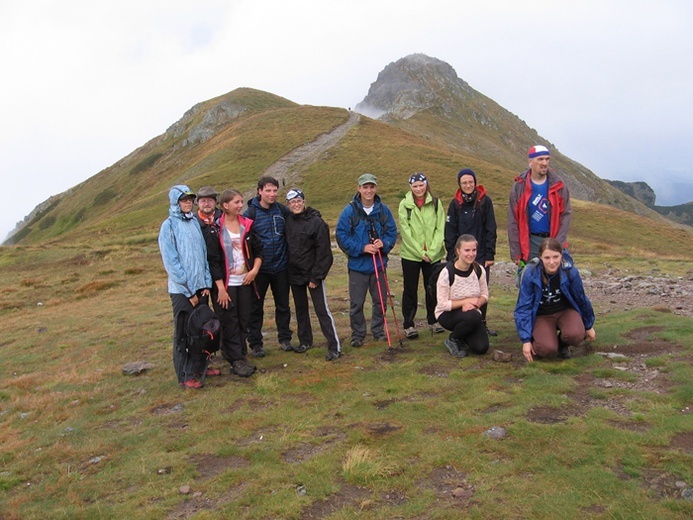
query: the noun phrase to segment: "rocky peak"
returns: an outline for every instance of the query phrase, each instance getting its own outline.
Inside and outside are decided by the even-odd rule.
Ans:
[[[473,92],[470,86],[458,77],[453,67],[443,61],[421,54],[412,54],[389,64],[379,73],[376,81],[371,84],[367,96],[354,109],[370,117],[378,118],[387,112],[405,120],[419,111],[427,108],[434,104],[444,105],[444,99],[440,98],[454,94],[464,99]]]

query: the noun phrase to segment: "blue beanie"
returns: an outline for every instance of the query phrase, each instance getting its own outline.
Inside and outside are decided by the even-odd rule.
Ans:
[[[468,169],[464,169],[459,172],[457,177],[458,185],[460,180],[463,175],[471,175],[474,179],[475,186],[477,182],[476,176],[473,170],[466,168]]]

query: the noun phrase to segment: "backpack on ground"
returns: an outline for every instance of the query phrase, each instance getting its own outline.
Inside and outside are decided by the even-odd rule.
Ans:
[[[440,262],[434,265],[430,279],[426,287],[426,295],[432,303],[434,307],[437,306],[437,283],[441,273],[445,269],[447,270],[449,278],[449,285],[452,286],[454,279],[454,261],[450,261],[446,262]],[[477,278],[481,278],[481,265],[475,261],[472,265]]]
[[[203,355],[208,358],[220,348],[220,322],[218,317],[207,304],[199,303],[187,317],[186,326],[186,350],[188,354],[197,355]]]

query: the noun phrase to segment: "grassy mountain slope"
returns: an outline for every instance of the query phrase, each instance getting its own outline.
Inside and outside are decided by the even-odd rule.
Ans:
[[[240,89],[197,105],[167,131],[95,176],[55,198],[50,207],[41,213],[15,238],[23,244],[55,242],[74,243],[152,241],[162,220],[167,216],[167,191],[172,184],[187,183],[194,189],[207,183],[219,188],[234,187],[251,194],[261,172],[287,153],[344,123],[350,114],[342,109],[298,105],[273,95],[249,89]],[[310,204],[321,210],[333,225],[341,210],[356,191],[356,177],[369,170],[379,176],[379,193],[396,213],[397,204],[408,188],[406,180],[413,171],[424,171],[429,177],[434,191],[446,205],[455,192],[456,172],[462,167],[473,167],[494,201],[500,228],[499,237],[501,252],[506,245],[504,227],[508,193],[516,171],[462,152],[458,147],[446,146],[442,140],[426,138],[396,126],[364,117],[348,134],[318,160],[299,173],[295,179],[307,192]],[[690,244],[690,235],[663,221],[586,203],[575,205],[574,225],[570,239],[576,243],[611,242],[611,248],[626,250],[641,246],[659,254],[684,255]],[[635,243],[637,229],[652,229],[654,237],[643,244]],[[602,214],[610,215],[606,225]]]

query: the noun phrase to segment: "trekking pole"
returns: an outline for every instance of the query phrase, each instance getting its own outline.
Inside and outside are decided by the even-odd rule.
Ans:
[[[378,253],[386,286],[386,290],[388,295],[389,302],[391,307],[396,328],[400,347],[403,347],[403,340],[404,336],[401,331],[397,318],[393,298],[390,289],[386,269],[383,262],[381,250],[379,248]]]
[[[393,350],[387,319],[386,301],[383,298],[378,267],[375,254],[372,254],[376,281],[381,307],[382,315],[383,313],[384,327],[388,344],[388,350],[392,351]]]

